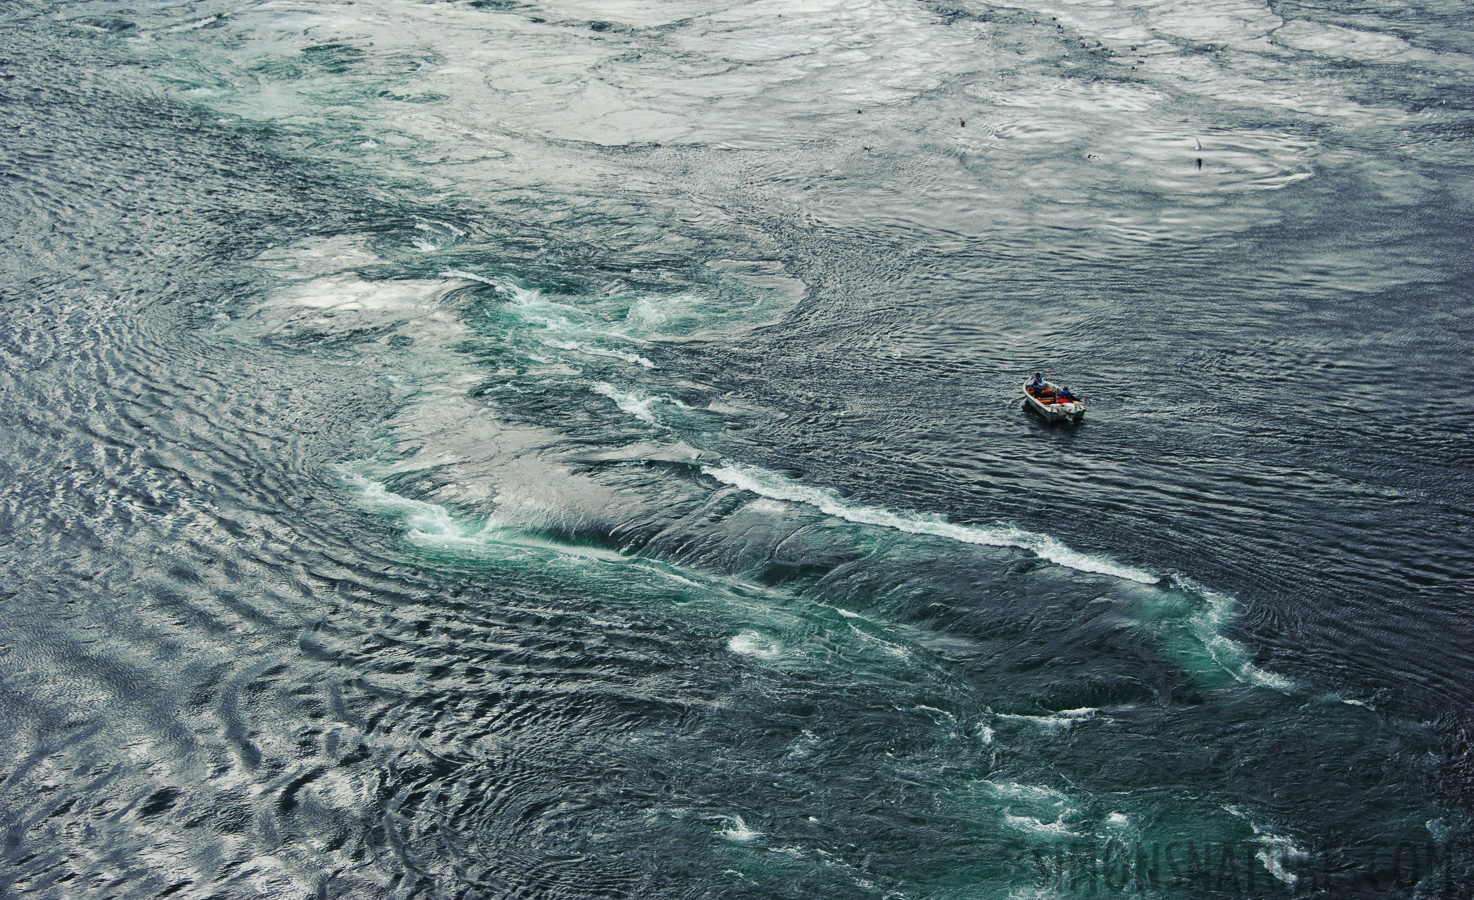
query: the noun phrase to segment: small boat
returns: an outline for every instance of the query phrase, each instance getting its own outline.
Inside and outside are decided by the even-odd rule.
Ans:
[[[1086,410],[1086,402],[1083,398],[1075,396],[1066,389],[1047,381],[1042,382],[1042,386],[1034,388],[1031,381],[1024,384],[1024,394],[1027,405],[1051,421],[1068,421],[1077,422],[1084,418]]]

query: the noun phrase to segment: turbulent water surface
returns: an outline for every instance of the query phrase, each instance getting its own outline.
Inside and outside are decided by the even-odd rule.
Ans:
[[[0,896],[56,898],[591,897],[1458,896],[1474,879],[1474,679],[1471,245],[1474,223],[1474,24],[1452,0],[1037,0],[871,0],[72,2],[13,0],[0,9],[0,568]],[[1019,384],[1038,370],[1091,398],[1085,423],[1055,428],[1020,407]]]

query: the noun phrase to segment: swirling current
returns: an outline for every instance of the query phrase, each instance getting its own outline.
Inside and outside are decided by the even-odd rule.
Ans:
[[[1467,381],[1474,377],[1474,31],[1465,6],[1447,1],[685,0],[644,4],[582,0],[12,0],[0,9],[0,835],[0,896],[45,898],[599,898],[1470,897],[1474,800],[1474,451]],[[1038,370],[1089,397],[1085,421],[1056,426],[1021,406],[1020,384]]]

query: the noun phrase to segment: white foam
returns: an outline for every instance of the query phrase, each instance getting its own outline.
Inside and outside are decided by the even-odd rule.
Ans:
[[[817,734],[805,728],[790,746],[787,756],[792,759],[806,759],[812,756],[815,751],[820,745],[821,742]],[[817,821],[817,819],[810,817],[810,821]]]
[[[478,281],[494,286],[511,297],[503,309],[529,325],[542,327],[542,335],[534,338],[547,347],[583,355],[617,359],[648,369],[658,368],[655,362],[637,352],[605,346],[610,343],[648,345],[650,341],[632,336],[617,328],[608,327],[578,307],[551,300],[539,292],[475,276]],[[471,277],[471,273],[456,272],[459,277]]]
[[[391,491],[383,485],[346,468],[340,468],[341,474],[348,482],[359,490],[365,501],[374,506],[399,516],[408,527],[411,533],[427,537],[464,538],[467,532],[457,524],[447,509],[439,505],[404,497]]]
[[[446,506],[405,497],[390,490],[382,484],[359,473],[347,464],[336,467],[344,480],[359,491],[364,502],[376,510],[397,517],[406,527],[406,538],[415,544],[435,548],[453,548],[470,552],[484,552],[495,548],[529,550],[552,554],[559,558],[577,562],[615,562],[628,565],[631,559],[611,549],[561,543],[542,537],[535,533],[501,523],[494,518],[466,521],[458,520]]]
[[[1231,598],[1193,585],[1193,590],[1206,600],[1206,606],[1189,620],[1189,628],[1202,643],[1214,662],[1239,681],[1289,694],[1297,688],[1295,682],[1286,676],[1259,668],[1250,661],[1247,648],[1223,634],[1222,630],[1233,616],[1234,603]]]
[[[1025,802],[1038,806],[1045,806],[1057,809],[1074,810],[1069,797],[1060,791],[1045,786],[1003,781],[1005,782],[985,781],[983,785],[988,792],[1005,799]]]
[[[646,423],[656,424],[657,420],[650,407],[656,403],[661,402],[661,398],[644,396],[631,392],[621,391],[607,383],[601,382],[593,386],[594,391],[613,400],[619,409]]]
[[[210,26],[220,21],[223,17],[220,15],[213,15],[211,16],[172,27],[166,30],[172,33],[191,31]]]
[[[849,629],[864,641],[880,645],[886,653],[898,659],[909,660],[911,656],[910,651],[898,644],[887,641],[851,624]]]
[[[479,282],[498,289],[500,291],[504,291],[508,288],[505,284],[484,276],[462,270],[447,270],[441,274],[443,278],[457,278]]]
[[[979,784],[988,794],[1003,802],[1003,821],[1007,826],[1026,833],[1053,836],[1075,836],[1079,833],[1065,821],[1079,815],[1079,810],[1068,795],[1047,786],[1008,781],[984,781]],[[1021,805],[1026,810],[1022,815],[1014,810]]]
[[[414,229],[430,232],[436,227],[443,228],[457,237],[464,237],[467,232],[453,224],[436,220],[421,220],[415,224]]]
[[[696,297],[683,294],[664,298],[650,297],[640,297],[631,305],[626,314],[626,324],[639,331],[654,331],[668,323],[677,308],[690,305],[696,302]]]
[[[741,816],[734,816],[723,820],[728,823],[728,827],[723,829],[718,833],[725,839],[740,843],[747,843],[762,836],[763,832],[748,827]]]
[[[829,489],[805,485],[769,470],[729,463],[721,466],[703,467],[704,472],[720,481],[764,497],[809,505],[829,515],[855,523],[944,538],[975,545],[1021,549],[1061,566],[1085,572],[1110,576],[1144,584],[1154,584],[1160,581],[1160,576],[1113,561],[1107,557],[1076,551],[1054,538],[1008,525],[988,527],[956,524],[934,515],[894,512],[886,509],[849,503]]]
[[[638,564],[634,564],[633,568],[649,572],[690,587],[701,589],[706,587],[706,586],[666,569],[648,565]]]
[[[1439,817],[1426,821],[1425,826],[1434,840],[1441,842],[1446,842],[1452,839],[1458,831],[1447,822]]]
[[[434,309],[446,286],[437,282],[411,279],[370,281],[354,273],[344,273],[315,279],[285,288],[274,294],[270,305],[325,310],[337,313],[352,312],[411,312]]]
[[[783,649],[781,643],[771,638],[762,635],[754,631],[744,631],[730,638],[727,646],[729,651],[740,655],[749,656],[761,659],[775,659],[783,655]]]
[[[918,704],[913,708],[926,713],[930,713],[954,723],[957,721],[957,717],[952,713],[942,709],[924,704]]]
[[[1053,730],[1061,730],[1070,728],[1080,722],[1093,718],[1099,711],[1095,708],[1079,708],[1046,715],[1008,714],[996,714],[996,719],[1017,721]]]
[[[656,364],[647,358],[636,354],[601,348],[583,342],[547,340],[543,344],[559,349],[581,353],[587,355],[614,358],[652,369],[657,368]]]
[[[598,382],[593,387],[594,391],[613,400],[621,410],[647,423],[658,424],[657,419],[651,408],[658,404],[671,406],[685,410],[692,410],[691,406],[675,398],[657,395],[649,395],[636,391],[623,391],[605,382]]]
[[[1267,844],[1256,852],[1256,857],[1270,874],[1278,880],[1287,885],[1294,885],[1298,879],[1298,875],[1285,869],[1286,856],[1282,855],[1277,858],[1273,851],[1285,846],[1295,851],[1293,844],[1276,845],[1272,844]]]
[[[1052,822],[1046,822],[1031,816],[1017,816],[1010,813],[1005,813],[1004,820],[1005,824],[1017,830],[1027,833],[1054,836],[1077,836],[1076,832],[1063,822],[1063,818],[1057,819]]]
[[[1225,805],[1222,809],[1244,820],[1255,833],[1255,838],[1262,846],[1256,853],[1256,857],[1271,875],[1286,885],[1294,885],[1298,880],[1298,875],[1286,869],[1286,863],[1308,859],[1308,854],[1294,843],[1292,839],[1271,833],[1263,829],[1247,814],[1235,806]]]

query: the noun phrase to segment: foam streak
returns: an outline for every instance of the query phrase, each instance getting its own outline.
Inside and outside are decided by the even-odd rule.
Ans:
[[[1144,584],[1158,584],[1160,576],[1119,563],[1106,557],[1076,551],[1054,538],[1012,526],[992,526],[960,525],[934,515],[904,513],[849,503],[831,490],[802,484],[775,473],[757,468],[729,463],[721,466],[703,467],[704,472],[722,482],[768,498],[806,504],[832,516],[855,523],[944,538],[970,544],[1021,549],[1061,566],[1089,573],[1105,575]]]

